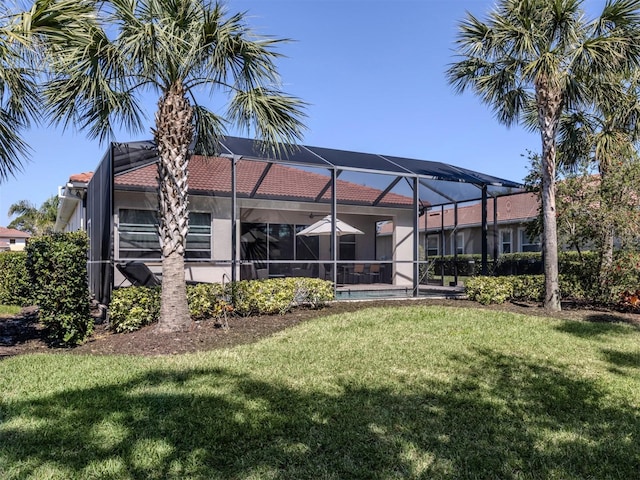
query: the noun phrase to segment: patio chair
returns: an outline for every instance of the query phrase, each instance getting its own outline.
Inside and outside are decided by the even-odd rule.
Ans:
[[[152,287],[161,285],[161,278],[154,274],[145,263],[139,261],[117,262],[116,267],[129,282],[134,286]],[[202,282],[186,280],[187,285],[194,285]]]
[[[380,281],[380,264],[371,264],[369,268],[369,273],[368,271],[369,279],[369,283],[379,283]]]
[[[368,265],[362,264],[355,264],[352,271],[349,275],[350,279],[350,283],[358,284],[361,283],[365,283],[364,280],[369,278],[368,275],[369,274],[368,269]]]

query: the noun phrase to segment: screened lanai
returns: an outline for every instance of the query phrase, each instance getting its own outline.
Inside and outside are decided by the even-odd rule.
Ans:
[[[483,206],[483,258],[486,263],[487,204],[491,199],[521,191],[518,183],[438,162],[302,145],[288,149],[277,159],[264,152],[259,142],[250,139],[227,136],[220,139],[217,157],[191,156],[189,171],[189,198],[190,226],[185,257],[188,278],[198,281],[215,281],[290,276],[310,276],[332,280],[338,291],[342,285],[375,284],[401,289],[413,296],[420,293],[420,219],[426,212],[440,205],[479,201]],[[87,227],[90,238],[89,274],[92,291],[101,302],[107,303],[113,288],[124,282],[113,269],[116,262],[139,260],[160,272],[160,257],[157,236],[157,154],[153,142],[112,143],[96,171],[87,189]],[[388,251],[381,252],[375,240],[381,225],[393,225]],[[326,218],[329,231],[306,236],[305,229]],[[335,227],[342,222],[356,229],[345,234]]]

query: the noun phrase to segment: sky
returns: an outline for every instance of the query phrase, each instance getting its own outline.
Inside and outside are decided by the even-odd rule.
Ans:
[[[511,180],[522,181],[529,169],[528,152],[540,152],[540,136],[519,127],[508,128],[498,123],[490,109],[471,93],[457,94],[446,80],[445,71],[455,60],[455,41],[458,25],[468,11],[483,19],[494,4],[493,0],[227,0],[229,13],[246,12],[248,25],[259,34],[293,40],[277,48],[286,57],[277,61],[284,91],[308,103],[305,134],[301,143],[307,145],[444,162]],[[11,220],[7,214],[10,205],[25,199],[38,206],[65,184],[72,174],[95,170],[108,145],[87,139],[85,133],[42,126],[23,135],[33,152],[22,171],[0,184],[0,226],[7,226]],[[146,133],[116,132],[115,141],[149,139],[157,98],[145,98],[148,117]],[[199,99],[204,104],[211,100],[205,95]]]

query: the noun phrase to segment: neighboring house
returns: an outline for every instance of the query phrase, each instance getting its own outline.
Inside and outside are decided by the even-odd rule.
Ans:
[[[23,251],[28,240],[32,236],[28,233],[24,232],[15,229],[11,229],[3,227],[0,227],[0,251]]]
[[[428,257],[458,254],[480,254],[482,250],[482,206],[480,202],[457,207],[457,225],[454,205],[444,205],[426,209],[420,219],[420,244]],[[488,250],[493,257],[493,251],[499,255],[505,253],[541,251],[541,243],[539,238],[531,238],[527,231],[527,227],[538,215],[538,197],[535,193],[524,192],[496,198],[496,215],[494,219],[494,201],[488,201],[487,208]],[[390,237],[394,225],[386,223],[381,225],[378,230],[378,250],[383,257],[390,255],[392,250]]]
[[[261,155],[254,140],[226,136],[221,142],[221,156],[213,158],[193,155],[189,165],[189,203],[190,217],[185,258],[187,280],[216,281],[254,277],[256,268],[268,276],[311,275],[332,279],[331,235],[299,236],[298,232],[331,213],[363,233],[336,237],[336,270],[344,279],[354,264],[380,264],[382,256],[378,250],[377,227],[383,221],[394,226],[388,237],[389,252],[383,274],[375,277],[397,286],[418,286],[414,277],[414,223],[420,205],[433,204],[433,200],[421,196],[447,190],[445,183],[450,183],[452,192],[462,191],[462,183],[477,196],[479,183],[495,194],[517,188],[519,184],[439,163],[314,147],[301,146],[285,159],[274,160]],[[90,240],[89,273],[92,291],[100,301],[108,300],[112,286],[122,285],[124,278],[113,267],[115,263],[130,260],[142,260],[155,272],[161,272],[161,258],[157,230],[157,171],[155,149],[151,141],[112,145],[93,174],[73,175],[61,193],[56,229],[62,231],[86,229]],[[413,193],[414,185],[420,185],[421,197],[418,204]]]
[[[58,192],[59,201],[58,206],[58,212],[54,229],[58,231],[67,231],[86,230],[85,217],[86,219],[86,198],[87,186],[93,175],[93,171],[72,175],[64,186],[59,187]]]

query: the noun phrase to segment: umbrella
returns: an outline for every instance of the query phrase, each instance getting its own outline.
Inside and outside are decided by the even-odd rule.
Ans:
[[[297,233],[298,236],[312,236],[331,235],[332,231],[332,219],[331,215],[328,215]],[[339,219],[336,219],[336,234],[337,236],[353,234],[363,234],[363,232],[358,229]]]

